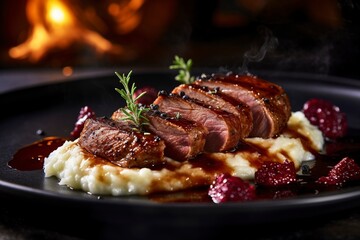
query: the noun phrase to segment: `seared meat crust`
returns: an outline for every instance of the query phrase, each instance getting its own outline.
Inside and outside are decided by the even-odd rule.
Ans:
[[[236,115],[239,119],[241,130],[239,133],[241,139],[248,137],[251,131],[253,126],[253,122],[252,113],[248,105],[247,105],[232,98],[231,97],[221,93],[217,88],[209,88],[205,86],[200,86],[196,84],[182,84],[177,87],[173,89],[172,93],[178,94],[182,96],[187,96],[191,98],[199,100],[215,109],[223,110]]]
[[[192,158],[196,156],[203,151],[205,143],[205,138],[208,132],[206,128],[196,122],[181,118],[168,115],[157,110],[150,110],[146,115],[149,121],[149,125],[146,126],[146,130],[158,136],[164,141],[166,146],[164,151],[166,156],[179,161],[184,161]],[[111,118],[120,122],[123,114],[119,109],[113,113]]]
[[[291,114],[291,106],[288,96],[282,87],[273,83],[266,81],[255,76],[247,75],[242,75],[231,74],[227,75],[216,75],[212,76],[207,79],[199,79],[195,81],[195,84],[212,88],[218,88],[220,92],[248,105],[250,107],[253,117],[253,127],[249,137],[256,137],[269,138],[277,136],[284,129]]]
[[[104,117],[93,119],[87,119],[84,125],[84,127],[79,138],[79,145],[89,152],[95,155],[106,159],[119,166],[126,168],[131,168],[136,167],[140,168],[145,167],[153,167],[161,164],[165,161],[164,156],[165,142],[155,135],[148,133],[147,134],[141,133],[135,130],[126,122],[118,122]]]
[[[213,108],[213,107],[195,99],[192,99],[188,97],[184,97],[174,94],[167,95],[159,95],[153,103],[159,106],[159,110],[171,114],[176,114],[183,118],[200,123],[208,130],[208,134],[206,136],[206,141],[204,149],[207,152],[216,152],[229,150],[237,146],[241,138],[241,127],[239,119],[236,115],[217,108]]]

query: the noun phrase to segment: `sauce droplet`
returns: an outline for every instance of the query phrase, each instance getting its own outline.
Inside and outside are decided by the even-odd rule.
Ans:
[[[34,170],[38,170],[43,168],[44,159],[53,151],[63,144],[67,140],[62,138],[56,137],[47,137],[42,139],[31,144],[21,148],[14,154],[12,159],[8,162],[8,166],[17,170],[28,171]]]

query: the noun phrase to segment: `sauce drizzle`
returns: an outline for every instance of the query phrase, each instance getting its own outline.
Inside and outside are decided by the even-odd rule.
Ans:
[[[56,137],[47,137],[28,145],[21,148],[14,154],[12,159],[8,162],[8,166],[12,168],[17,170],[26,171],[39,170],[43,168],[44,159],[53,151],[63,144],[67,139]]]

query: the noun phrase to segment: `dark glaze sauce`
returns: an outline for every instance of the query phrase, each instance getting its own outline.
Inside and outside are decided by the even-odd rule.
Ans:
[[[48,156],[49,154],[60,146],[65,142],[65,138],[51,137],[47,137],[42,139],[31,144],[21,148],[14,154],[12,159],[8,162],[8,166],[14,169],[19,170],[25,171],[38,170],[43,168],[44,158]]]
[[[355,181],[347,183],[341,187],[335,186],[327,186],[314,183],[319,177],[327,175],[329,170],[344,157],[351,157],[360,165],[360,135],[353,137],[346,137],[335,142],[326,142],[324,152],[315,154],[315,160],[306,162],[298,172],[298,182],[282,187],[261,187],[257,186],[256,191],[257,199],[275,199],[306,195],[315,195],[322,192],[336,191],[341,188],[346,188],[360,185],[360,181]],[[46,137],[22,148],[17,151],[8,163],[9,167],[23,171],[38,170],[43,168],[43,162],[45,157],[64,143],[66,139],[58,137]],[[208,186],[205,186],[187,190],[170,193],[154,193],[147,196],[147,199],[158,202],[212,202],[207,194]],[[223,163],[222,159],[214,158],[207,154],[202,154],[191,161],[194,167],[202,167],[206,172],[211,173],[227,172],[231,171],[227,165]],[[251,164],[257,168],[267,158],[274,157],[264,149],[258,149],[246,144],[240,144],[238,148],[232,151],[233,155],[238,151],[249,153]],[[161,166],[172,170],[172,165]]]
[[[256,193],[257,199],[277,199],[300,196],[311,195],[315,196],[320,193],[329,192],[356,186],[360,186],[360,181],[356,181],[348,182],[341,186],[332,186],[317,184],[316,180],[322,176],[326,176],[331,168],[337,164],[343,157],[352,157],[360,166],[360,136],[354,137],[346,137],[335,142],[325,142],[324,153],[314,153],[315,159],[311,161],[304,162],[297,175],[297,182],[289,185],[278,187],[266,187],[256,186]],[[213,202],[207,194],[208,186],[172,193],[158,193],[149,195],[149,199],[159,202]],[[259,167],[263,161],[272,157],[265,149],[255,148],[249,145],[242,144],[232,153],[236,154],[237,151],[245,152],[249,154],[249,159],[252,166]],[[205,154],[193,160],[194,165],[203,167],[209,172],[219,172],[219,168],[227,172],[226,165],[221,165],[221,159],[213,159]]]

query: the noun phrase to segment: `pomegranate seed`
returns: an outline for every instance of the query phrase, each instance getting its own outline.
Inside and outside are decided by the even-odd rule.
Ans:
[[[296,182],[296,172],[294,163],[287,160],[283,163],[273,162],[264,162],[262,166],[255,172],[255,183],[260,185],[269,186],[276,186],[289,184],[293,182]]]
[[[326,138],[330,139],[334,139],[342,137],[346,134],[348,127],[347,119],[345,113],[341,112],[339,107],[335,105],[329,101],[321,99],[314,98],[309,100],[305,103],[303,107],[303,111],[305,115],[312,124],[317,126],[323,133]]]
[[[349,157],[345,157],[334,166],[329,172],[327,176],[320,177],[316,182],[321,184],[330,185],[336,185],[340,186],[349,181],[356,180],[360,180],[360,168],[358,164],[353,159]]]
[[[238,177],[232,176],[229,174],[219,174],[215,179],[208,190],[208,194],[212,199],[214,203],[220,203],[234,201],[244,201],[251,200],[255,199],[255,188],[254,186]]]

